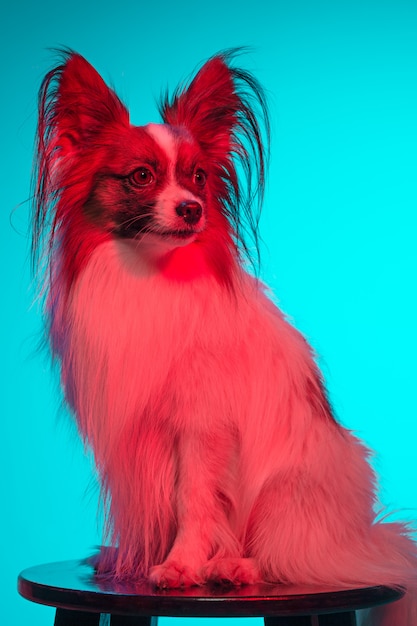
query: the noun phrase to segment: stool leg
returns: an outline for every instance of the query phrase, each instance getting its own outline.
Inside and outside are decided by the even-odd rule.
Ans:
[[[281,616],[277,617],[268,617],[264,618],[265,626],[317,626],[318,622],[314,622],[315,616]]]
[[[319,626],[356,626],[356,614],[354,610],[349,612],[337,613],[323,615],[319,616]]]
[[[129,616],[119,615],[110,615],[110,626],[157,626],[158,621],[158,617]]]
[[[87,612],[57,608],[56,610],[55,617],[54,626],[99,626],[100,620],[100,613]]]
[[[351,611],[347,612],[305,616],[289,616],[265,617],[264,620],[265,626],[356,626],[356,620],[355,611]]]

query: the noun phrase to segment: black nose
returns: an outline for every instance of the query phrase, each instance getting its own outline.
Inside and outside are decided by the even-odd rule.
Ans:
[[[176,212],[179,216],[183,218],[187,225],[194,225],[198,223],[202,215],[202,207],[198,202],[194,201],[184,201],[175,208]]]

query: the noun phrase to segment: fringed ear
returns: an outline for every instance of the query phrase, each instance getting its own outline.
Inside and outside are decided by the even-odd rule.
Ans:
[[[215,189],[224,212],[234,229],[236,239],[241,245],[249,258],[251,258],[251,244],[247,239],[247,234],[255,245],[259,260],[258,236],[257,231],[264,190],[267,164],[269,153],[270,125],[265,95],[259,83],[249,72],[231,66],[231,60],[241,49],[224,52],[210,59],[197,74],[188,87],[176,90],[171,101],[166,97],[160,108],[164,122],[174,126],[185,127],[199,144],[211,162],[217,177],[223,183]],[[245,180],[240,180],[236,165],[240,165]]]
[[[64,63],[48,73],[43,82],[39,97],[39,136],[42,147],[52,142],[54,147],[64,152],[82,147],[98,132],[110,123],[119,122],[129,124],[129,115],[127,110],[114,92],[106,84],[94,68],[81,55],[71,52],[64,52]]]
[[[166,99],[161,109],[164,122],[174,126],[182,126],[187,128],[204,149],[210,149],[221,150],[224,156],[231,148],[231,132],[237,121],[237,114],[241,106],[241,102],[235,91],[232,71],[221,56],[216,56],[208,61],[197,74],[187,89],[181,92],[177,89],[171,103]]]
[[[56,232],[64,221],[65,211],[75,215],[75,207],[88,193],[97,162],[105,152],[96,148],[106,144],[106,137],[117,127],[130,125],[128,111],[114,92],[110,89],[92,66],[81,56],[71,51],[63,51],[63,63],[48,73],[42,83],[39,94],[39,114],[33,177],[34,199],[32,261],[34,270],[40,260],[40,252],[46,250],[50,254]],[[44,240],[49,236],[49,244]]]

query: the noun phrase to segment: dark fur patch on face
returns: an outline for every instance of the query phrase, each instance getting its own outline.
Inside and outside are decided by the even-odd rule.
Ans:
[[[109,159],[112,165],[104,169],[96,178],[92,192],[83,209],[86,216],[101,228],[117,236],[125,238],[133,238],[152,229],[156,199],[166,184],[168,168],[168,160],[166,155],[151,136],[142,128],[131,128],[129,133],[122,138],[120,147],[114,151]]]

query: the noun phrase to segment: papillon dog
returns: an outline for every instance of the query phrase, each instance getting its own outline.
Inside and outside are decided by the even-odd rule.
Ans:
[[[268,157],[269,123],[264,91],[252,74],[235,66],[232,52],[219,53],[204,64],[191,81],[164,98],[160,108],[162,123],[132,126],[127,108],[82,55],[65,50],[61,64],[47,74],[40,89],[35,181],[34,258],[45,270],[45,308],[52,352],[59,362],[63,389],[81,434],[93,451],[107,515],[103,542],[108,546],[96,558],[97,574],[115,579],[146,579],[160,588],[176,588],[213,582],[237,585],[265,582],[339,586],[416,585],[417,550],[405,525],[380,521],[375,514],[375,479],[366,447],[334,418],[311,347],[278,309],[245,259],[255,244]],[[416,609],[403,599],[385,611],[395,626],[416,625]]]

